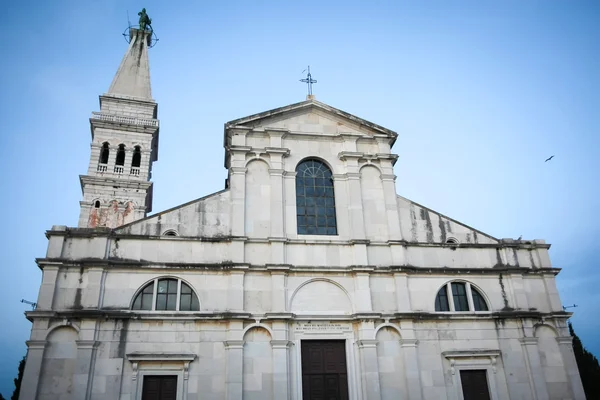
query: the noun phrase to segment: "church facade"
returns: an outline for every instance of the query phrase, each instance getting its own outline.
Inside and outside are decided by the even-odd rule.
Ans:
[[[398,195],[393,167],[398,157],[392,151],[397,133],[315,100],[311,95],[306,101],[227,122],[224,131],[225,165],[229,176],[224,190],[149,216],[152,202],[151,168],[158,155],[157,105],[151,96],[148,60],[149,32],[132,29],[130,45],[108,92],[100,97],[100,111],[91,114],[92,148],[88,173],[80,177],[83,193],[78,227],[54,226],[46,234],[49,242],[46,256],[36,260],[43,276],[36,309],[26,314],[33,323],[20,399],[185,400],[215,399],[456,400],[484,399],[502,400],[585,399],[566,323],[571,314],[563,310],[554,279],[560,270],[552,267],[544,240],[498,239]]]

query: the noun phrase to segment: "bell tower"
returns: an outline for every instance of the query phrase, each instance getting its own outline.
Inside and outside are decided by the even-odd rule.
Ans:
[[[152,186],[151,178],[152,164],[158,157],[159,123],[157,116],[157,103],[152,99],[148,55],[148,49],[153,43],[153,33],[149,25],[139,28],[128,28],[129,45],[107,93],[99,96],[100,111],[92,113],[90,120],[92,141],[89,167],[86,175],[79,175],[84,199],[80,203],[79,227],[105,227],[114,228],[145,217],[152,208]]]

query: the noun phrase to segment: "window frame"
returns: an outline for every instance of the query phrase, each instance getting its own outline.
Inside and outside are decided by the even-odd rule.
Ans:
[[[324,160],[317,157],[308,157],[301,160],[296,164],[294,184],[295,192],[294,200],[296,207],[295,217],[296,221],[296,234],[304,236],[314,236],[318,237],[327,236],[339,236],[335,183],[333,170],[329,164]],[[299,196],[298,185],[299,179],[303,180],[306,178],[300,170],[303,164],[313,162],[320,164],[323,168],[327,170],[330,176],[329,178],[316,177],[312,177],[315,181],[315,185],[310,186],[303,182],[302,188],[305,194],[306,188],[310,189],[311,195],[307,196],[305,195]],[[316,179],[330,179],[332,185],[316,185]],[[331,197],[324,195],[320,196],[315,193],[317,188],[325,193],[331,188]],[[300,219],[305,220],[309,219],[315,221],[314,226],[311,224],[300,224]],[[299,205],[299,197],[306,203],[306,199],[311,199],[311,204]],[[306,209],[315,209],[315,213],[307,213]],[[324,205],[318,205],[318,199],[323,199]],[[320,219],[325,221],[324,226],[317,223]],[[327,206],[328,199],[331,199],[333,206]],[[329,209],[333,209],[333,215],[329,215]],[[309,232],[309,228],[314,228],[315,232]],[[302,214],[299,214],[300,207],[304,210]],[[319,233],[320,228],[325,232]],[[331,219],[333,224],[329,225]]]
[[[200,301],[198,296],[192,285],[191,285],[186,281],[180,278],[171,276],[160,276],[148,281],[137,290],[132,299],[129,309],[136,312],[181,312],[185,313],[198,312],[200,311]],[[162,280],[174,280],[177,282],[176,305],[174,310],[164,309],[166,310],[161,310],[157,309],[158,293],[158,283]],[[195,295],[198,302],[198,310],[180,310],[181,297],[182,293],[181,291],[182,283],[188,286],[191,290],[190,309]],[[151,309],[134,309],[134,306],[138,297],[143,295],[143,291],[151,284],[153,288],[152,295]],[[168,293],[164,293],[167,294],[167,300],[168,298]]]
[[[470,282],[461,280],[454,280],[447,282],[436,291],[434,302],[434,312],[439,313],[490,313],[491,311],[490,302],[480,288]],[[465,285],[465,289],[467,300],[468,310],[456,310],[456,307],[454,303],[454,295],[452,289],[452,284],[461,284]],[[445,292],[449,310],[445,311],[437,310],[436,306],[440,291],[445,287]],[[473,299],[473,289],[477,292],[483,301],[487,309],[488,310],[475,310],[475,303]]]

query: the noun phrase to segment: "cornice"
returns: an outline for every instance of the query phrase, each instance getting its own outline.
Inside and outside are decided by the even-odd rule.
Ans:
[[[424,267],[409,265],[393,265],[387,266],[365,265],[339,266],[322,266],[274,265],[270,264],[262,265],[224,261],[220,263],[161,262],[156,261],[125,259],[108,257],[110,258],[88,258],[75,260],[62,258],[36,258],[36,262],[41,269],[47,266],[55,268],[84,268],[96,267],[130,269],[170,269],[185,270],[226,271],[236,270],[241,271],[270,271],[303,272],[333,274],[345,273],[368,274],[393,274],[404,273],[408,275],[424,275],[471,276],[488,275],[497,276],[501,274],[517,274],[525,276],[556,275],[560,272],[560,268],[542,268],[536,269],[517,267],[489,267],[475,268],[453,267]]]
[[[507,312],[475,313],[463,313],[455,314],[423,312],[419,311],[385,314],[375,312],[348,314],[312,314],[280,313],[254,314],[247,312],[209,311],[191,312],[140,311],[108,309],[90,309],[87,310],[29,311],[25,313],[28,320],[58,318],[79,319],[97,319],[164,320],[199,321],[231,320],[254,321],[258,318],[266,320],[295,321],[326,321],[349,322],[372,321],[376,322],[409,320],[414,322],[425,321],[446,321],[485,320],[515,320],[526,319],[537,320],[543,318],[568,319],[571,314],[564,312],[538,312],[519,310]],[[537,338],[533,337],[520,338],[521,344],[537,344]],[[81,345],[85,347],[95,346],[93,341],[82,341]],[[560,344],[569,342],[568,338],[557,338]],[[39,343],[33,341],[34,346]]]

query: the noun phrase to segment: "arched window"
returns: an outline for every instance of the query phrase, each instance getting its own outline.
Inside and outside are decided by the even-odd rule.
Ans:
[[[199,311],[199,301],[197,296],[189,285],[179,279],[169,278],[162,278],[154,280],[143,288],[137,295],[134,300],[132,308],[134,310],[179,311]]]
[[[134,151],[132,158],[132,162],[131,166],[137,168],[139,168],[141,163],[141,150],[140,146],[135,146]]]
[[[106,164],[108,163],[110,150],[109,149],[109,144],[108,142],[104,142],[101,149],[100,154],[99,164]]]
[[[125,146],[124,144],[120,144],[118,148],[116,159],[116,165],[119,166],[123,166],[125,161]]]
[[[299,234],[337,235],[337,231],[335,201],[332,172],[323,162],[315,159],[308,159],[298,164],[296,171],[296,194],[297,216],[297,231]]]
[[[94,203],[94,208],[98,209],[99,207],[100,209],[100,205],[101,205],[99,200],[96,200]]]
[[[176,236],[174,237],[178,236],[178,234],[175,230],[170,229],[166,231],[162,234],[165,236]]]
[[[450,282],[446,284],[438,291],[435,302],[435,311],[448,312],[490,311],[482,294],[472,285],[468,282]]]

